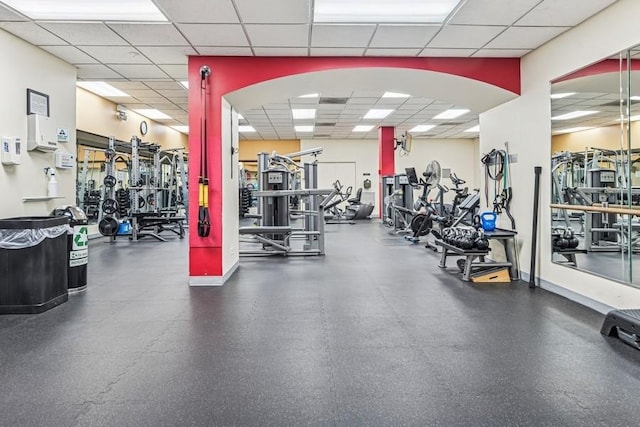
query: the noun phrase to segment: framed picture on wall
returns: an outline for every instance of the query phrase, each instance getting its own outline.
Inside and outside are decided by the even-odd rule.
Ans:
[[[27,89],[27,115],[36,114],[49,117],[50,113],[49,95],[30,89]]]

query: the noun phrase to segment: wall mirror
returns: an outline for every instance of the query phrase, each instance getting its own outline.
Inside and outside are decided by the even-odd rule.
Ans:
[[[635,47],[554,81],[551,86],[552,136],[550,169],[551,173],[552,251],[553,262],[632,285],[640,286],[640,130],[640,47]]]

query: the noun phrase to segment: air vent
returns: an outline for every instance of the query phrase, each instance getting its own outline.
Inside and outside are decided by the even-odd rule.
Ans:
[[[328,134],[314,134],[313,137],[316,138],[330,138],[330,135]]]
[[[336,123],[334,122],[320,122],[315,124],[316,127],[332,127],[336,125]]]
[[[326,104],[335,105],[345,105],[348,101],[349,98],[326,97],[325,97],[321,97],[319,100],[319,104],[323,104],[328,105]]]

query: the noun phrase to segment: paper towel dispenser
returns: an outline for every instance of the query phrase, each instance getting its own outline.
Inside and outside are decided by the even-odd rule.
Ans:
[[[53,124],[50,117],[34,114],[27,115],[28,132],[27,130],[27,147],[29,151],[37,150],[47,152],[55,151],[58,147],[56,132],[56,128]]]

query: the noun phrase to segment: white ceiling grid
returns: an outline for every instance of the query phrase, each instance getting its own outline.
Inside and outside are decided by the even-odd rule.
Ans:
[[[3,5],[0,0],[0,27],[76,66],[79,79],[106,81],[133,96],[127,100],[112,98],[133,108],[156,108],[172,116],[165,123],[170,125],[187,124],[187,91],[177,83],[187,77],[187,55],[282,56],[363,56],[520,57],[615,2],[610,0],[463,0],[453,15],[441,25],[405,25],[368,23],[318,24],[313,23],[313,0],[152,0],[168,19],[167,23],[34,21]],[[331,119],[337,125],[316,127],[315,133],[333,137],[370,138],[376,131],[354,134],[350,132],[368,109],[384,105],[397,110],[380,123],[404,127],[420,124],[442,110],[454,106],[440,105],[424,115],[428,105],[411,98],[396,100],[381,99],[381,94],[389,88],[381,88],[380,93],[359,97],[357,93],[341,94],[350,101],[340,106],[318,106],[317,121]],[[293,121],[276,116],[277,108],[267,104],[258,112],[246,112],[245,117],[259,132],[242,137],[294,137]],[[463,136],[462,130],[477,124],[477,116],[469,115],[451,122],[460,124],[441,124],[425,134],[440,137]],[[292,105],[314,105],[314,100],[302,102],[296,98],[279,105],[288,111]]]

